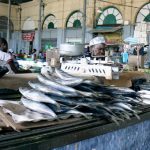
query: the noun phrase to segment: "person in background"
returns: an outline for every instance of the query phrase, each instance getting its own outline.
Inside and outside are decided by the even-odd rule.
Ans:
[[[136,46],[135,47],[135,48],[133,52],[134,55],[137,55],[137,51],[139,51],[139,55],[143,56],[144,54],[144,47],[142,45],[138,45]]]
[[[9,73],[29,73],[32,71],[28,70],[20,70],[15,66],[12,56],[11,57],[10,53],[6,52],[8,51],[8,46],[7,42],[4,38],[0,38],[0,65],[3,66],[7,67],[9,69]]]
[[[122,62],[123,64],[127,64],[128,63],[128,59],[129,55],[128,54],[127,49],[123,49],[125,50],[121,53],[122,58]]]
[[[35,62],[36,58],[36,49],[33,49],[31,55],[32,60],[34,60]]]
[[[14,64],[17,69],[19,69],[19,64],[16,58],[16,55],[15,55],[13,50],[11,49],[9,49],[8,53],[10,54],[12,59],[13,59]]]
[[[39,58],[43,63],[44,61],[44,55],[42,51],[40,51],[39,54]]]
[[[18,56],[19,58],[23,59],[24,57],[23,51],[21,50],[20,49]]]
[[[98,57],[102,59],[100,60],[105,60],[105,54],[106,46],[106,42],[104,38],[105,37],[96,37],[92,39],[89,43],[89,48],[91,55],[91,57]],[[105,81],[104,77],[100,77],[96,76],[93,78],[94,81],[99,83],[100,84],[104,84],[104,79]]]
[[[104,38],[105,37],[96,37],[92,39],[89,44],[90,51],[92,55],[92,57],[102,57],[102,60],[105,60],[105,54],[106,42]]]

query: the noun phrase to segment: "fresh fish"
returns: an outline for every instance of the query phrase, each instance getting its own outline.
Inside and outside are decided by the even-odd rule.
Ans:
[[[138,118],[136,119],[140,119],[140,118],[137,114],[135,110],[131,109],[131,107],[129,107],[129,105],[122,103],[115,103],[114,105],[121,107],[126,110],[130,111]]]
[[[136,105],[140,105],[142,101],[142,100],[138,98],[134,99],[130,97],[126,97],[120,96],[122,97],[118,96],[120,97],[114,97],[113,100],[107,102],[108,104],[119,103],[127,103]]]
[[[150,99],[143,98],[143,103],[149,105],[150,105]]]
[[[73,109],[71,110],[70,110],[65,113],[70,114],[71,114],[75,116],[82,116],[86,118],[86,119],[90,119],[92,114],[93,113],[83,113],[77,110]]]
[[[51,98],[55,100],[57,102],[61,104],[67,105],[72,107],[83,106],[87,106],[91,107],[96,103],[94,103],[92,102],[90,103],[83,100],[84,101],[80,101],[80,98],[75,98],[63,97],[51,96]],[[97,103],[96,102],[97,106],[99,104],[100,106],[100,103]]]
[[[73,76],[59,69],[55,68],[55,72],[56,76],[63,80],[81,80],[81,78]],[[83,79],[82,78],[82,80],[83,80]]]
[[[136,93],[143,94],[150,95],[150,91],[146,90],[141,90]]]
[[[29,81],[28,83],[33,89],[38,90],[44,93],[51,94],[64,97],[66,95],[64,93],[53,88],[51,88],[51,87],[46,85],[39,82],[35,82],[31,81],[33,82]]]
[[[66,80],[59,78],[56,77],[49,74],[47,75],[43,75],[47,77],[47,79],[51,80],[66,86],[71,86],[72,87],[80,84],[84,81],[83,80],[82,78],[73,78],[70,80]]]
[[[115,103],[112,105],[120,107],[126,110],[133,111],[131,108],[131,107],[124,103],[118,102],[120,103]]]
[[[59,108],[60,107],[58,103],[56,101],[42,93],[42,92],[34,90],[35,89],[25,88],[21,88],[20,86],[19,90],[22,95],[28,99],[39,102],[43,102],[48,103],[55,105]]]
[[[53,110],[52,110],[47,106],[39,102],[30,100],[26,98],[22,97],[21,100],[21,101],[25,107],[26,107],[34,111],[45,114],[52,116],[53,118],[57,118],[57,116],[54,112]]]
[[[112,86],[111,88],[111,86],[107,89],[118,90],[121,92],[124,92],[133,93],[131,92],[135,93],[135,91],[129,88],[121,87],[114,87]]]
[[[53,88],[61,91],[64,92],[75,93],[73,94],[78,95],[75,89],[67,86],[62,85],[53,81],[48,79],[48,78],[45,77],[40,74],[38,76],[38,80],[42,83],[46,85],[51,86]]]
[[[112,109],[110,110],[118,111],[125,112],[125,108],[124,110],[122,107],[114,106],[108,106],[108,108]]]
[[[79,79],[65,80],[60,79],[52,77],[51,80],[52,80],[56,82],[66,86],[70,86],[73,87],[82,83],[83,81],[83,79],[79,78]]]
[[[120,107],[116,106],[108,106],[113,112],[119,114],[120,116],[118,117],[122,116],[129,120],[131,119],[129,113],[127,111]]]
[[[113,111],[106,106],[100,106],[100,105],[95,108],[98,110],[104,110],[104,111],[112,116],[113,116],[118,120],[122,121],[122,119],[117,116]]]
[[[58,120],[59,119],[65,120],[71,117],[73,115],[71,114],[67,114],[66,113],[57,115],[58,116]]]
[[[140,94],[140,97],[143,99],[150,99],[150,95],[146,94]]]
[[[103,87],[103,92],[110,95],[114,96],[119,95],[131,97],[138,97],[138,94],[133,90],[128,88],[118,87]]]
[[[149,92],[150,88],[150,85],[149,87],[150,84],[146,84],[144,85],[139,85],[140,89],[143,90],[148,90]]]

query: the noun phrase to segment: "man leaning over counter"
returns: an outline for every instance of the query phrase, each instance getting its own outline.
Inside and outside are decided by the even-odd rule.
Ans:
[[[8,49],[8,45],[7,41],[3,38],[0,38],[0,66],[5,67],[7,67],[9,71],[9,73],[29,73],[32,71],[28,70],[20,70],[17,68],[16,67],[13,60],[11,55],[8,53],[7,54]]]

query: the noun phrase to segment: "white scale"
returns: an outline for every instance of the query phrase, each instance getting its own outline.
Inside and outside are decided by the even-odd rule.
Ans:
[[[119,79],[119,67],[114,65],[116,64],[112,61],[108,61],[108,57],[105,57],[105,61],[104,61],[100,58],[92,58],[88,57],[82,58],[74,58],[68,57],[66,60],[66,57],[61,57],[60,60],[61,66],[61,70],[68,73],[72,75],[81,76],[94,76],[105,77],[105,78],[110,80],[115,79]]]

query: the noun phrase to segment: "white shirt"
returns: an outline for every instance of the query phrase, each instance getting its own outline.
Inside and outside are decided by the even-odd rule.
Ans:
[[[0,49],[0,66],[5,66],[9,69],[9,73],[13,73],[9,65],[8,64],[9,61],[13,59],[12,58],[10,54],[2,51]]]
[[[0,60],[2,61],[9,62],[7,61],[11,60],[11,55],[8,53],[1,51],[0,52]]]

